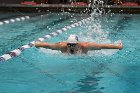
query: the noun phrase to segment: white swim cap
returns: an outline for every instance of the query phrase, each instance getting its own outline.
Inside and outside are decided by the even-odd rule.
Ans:
[[[72,43],[77,43],[78,41],[78,37],[76,35],[72,34],[72,36],[71,34],[67,40],[67,42]]]

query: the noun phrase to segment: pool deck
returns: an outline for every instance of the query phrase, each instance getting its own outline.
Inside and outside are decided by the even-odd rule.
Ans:
[[[13,4],[0,4],[0,11],[4,11],[17,12],[15,11],[20,12],[44,12],[48,11],[61,12],[63,11],[68,12],[75,12],[79,13],[90,12],[93,10],[93,7],[89,6],[78,6],[67,4],[45,4],[33,5],[29,5]],[[140,12],[140,6],[117,6],[106,5],[102,6],[95,6],[99,8],[103,8],[106,10],[104,11],[109,11],[115,13],[119,13],[134,14],[139,14]]]

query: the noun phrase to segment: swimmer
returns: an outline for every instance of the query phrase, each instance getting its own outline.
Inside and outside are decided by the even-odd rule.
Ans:
[[[45,49],[59,50],[63,53],[72,54],[84,54],[82,53],[86,54],[89,50],[94,50],[109,49],[120,49],[120,51],[123,47],[122,43],[116,44],[98,44],[94,42],[81,42],[79,41],[77,36],[75,35],[70,35],[66,42],[59,42],[52,44],[50,44],[46,42],[35,42],[35,47],[38,47],[36,48],[40,47],[47,48]]]

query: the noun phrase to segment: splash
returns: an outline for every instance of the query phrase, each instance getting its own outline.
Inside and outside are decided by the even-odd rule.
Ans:
[[[102,27],[101,23],[102,21],[100,18],[102,17],[104,9],[103,8],[99,9],[98,7],[96,8],[94,7],[100,5],[101,3],[101,1],[99,0],[95,0],[95,3],[94,1],[92,8],[93,6],[93,12],[91,14],[91,21],[86,24],[85,25],[85,26],[87,30],[85,33],[82,33],[81,31],[80,36],[81,36],[83,41],[93,41],[99,43],[111,43],[111,42],[108,38],[108,32],[103,30]]]
[[[104,3],[104,2],[100,0],[94,0],[93,5],[92,3],[93,12],[91,14],[91,21],[86,24],[85,25],[85,29],[88,29],[83,33],[84,32],[80,32],[80,37],[83,37],[79,39],[81,39],[81,41],[86,41],[87,43],[87,41],[99,43],[103,44],[104,42],[104,44],[107,43],[113,43],[108,37],[109,33],[102,28],[102,24],[103,20],[101,20],[104,15],[106,14],[104,9],[102,8],[97,7],[100,5],[101,7]],[[105,55],[110,56],[117,52],[119,50],[117,49],[104,49],[100,50],[90,51],[89,54],[90,55],[100,56]],[[113,42],[116,44],[120,43],[122,41],[118,40],[120,41]]]
[[[39,48],[39,52],[40,52],[51,55],[51,56],[58,55],[61,53],[60,51],[48,49],[43,48]]]

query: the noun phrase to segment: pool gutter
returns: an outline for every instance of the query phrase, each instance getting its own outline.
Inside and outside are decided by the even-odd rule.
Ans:
[[[90,6],[76,6],[68,4],[67,5],[65,4],[66,5],[62,4],[49,4],[33,5],[29,5],[13,4],[0,4],[0,11],[17,12],[15,11],[20,12],[47,12],[45,11],[60,12],[64,11],[67,12],[72,12],[81,13],[88,12],[90,13],[93,9],[97,7],[99,8],[103,8],[106,10],[104,11],[109,11],[114,13],[118,13],[133,14],[139,14],[140,12],[140,6],[113,6],[109,5],[99,6],[94,7],[94,8]]]

